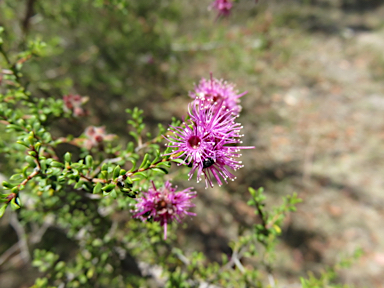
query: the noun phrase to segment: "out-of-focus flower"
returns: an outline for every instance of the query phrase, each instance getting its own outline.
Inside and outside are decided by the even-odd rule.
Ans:
[[[239,134],[242,128],[241,124],[235,122],[235,119],[239,116],[232,113],[223,105],[223,101],[214,103],[197,98],[189,105],[189,112],[190,120],[177,127],[171,126],[170,130],[174,131],[172,135],[165,138],[170,142],[168,146],[173,148],[172,157],[183,159],[186,165],[193,166],[189,174],[190,180],[197,171],[197,181],[201,181],[201,175],[205,176],[206,187],[213,186],[213,179],[216,179],[219,185],[223,184],[221,178],[227,183],[227,179],[235,180],[235,177],[228,169],[236,170],[244,166],[236,159],[242,155],[238,152],[243,149],[252,149],[255,147],[243,146],[235,146],[233,144],[242,143],[240,139],[243,135]]]
[[[86,138],[83,144],[84,147],[89,150],[93,147],[101,147],[102,143],[105,141],[110,141],[116,137],[116,135],[112,134],[106,134],[105,128],[104,126],[98,127],[92,126],[88,126],[90,127],[87,127],[84,133],[86,137]]]
[[[68,94],[70,95],[65,95],[63,96],[64,106],[64,111],[73,113],[73,116],[78,117],[85,116],[87,115],[87,111],[81,106],[89,100],[89,98],[87,97],[81,97],[80,95],[76,95]]]
[[[231,1],[232,0],[215,0],[211,5],[212,7],[218,11],[218,16],[228,16],[230,13],[233,5]]]
[[[224,106],[225,110],[227,109],[236,114],[239,114],[241,110],[240,102],[239,98],[245,95],[248,92],[239,93],[235,89],[235,85],[222,80],[223,79],[219,80],[211,76],[209,80],[202,78],[197,86],[195,84],[195,89],[188,94],[195,99],[200,99],[204,104],[211,105],[217,103],[222,103],[222,106]]]
[[[167,239],[167,224],[175,220],[179,221],[187,215],[195,216],[197,214],[186,211],[190,208],[196,206],[191,201],[191,199],[196,197],[196,192],[192,191],[192,187],[176,192],[176,187],[172,187],[169,181],[165,181],[164,187],[157,189],[153,181],[152,182],[152,186],[147,191],[143,193],[142,197],[138,199],[134,213],[135,213],[134,217],[139,218],[144,221],[150,218],[157,222],[164,227],[164,239]]]

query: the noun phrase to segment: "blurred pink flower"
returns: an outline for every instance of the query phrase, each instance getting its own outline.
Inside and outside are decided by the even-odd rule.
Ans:
[[[73,113],[73,116],[78,117],[85,116],[87,115],[87,111],[81,106],[88,101],[88,97],[81,97],[80,95],[76,95],[68,94],[70,95],[65,95],[63,96],[64,106],[64,111]]]
[[[105,128],[104,126],[98,127],[92,126],[88,126],[90,127],[87,127],[84,133],[86,137],[84,144],[83,144],[85,148],[89,150],[93,147],[100,147],[104,141],[110,141],[117,136],[113,134],[106,134]]]
[[[212,7],[218,11],[218,16],[228,16],[230,13],[233,5],[231,1],[229,0],[215,0],[211,5]]]

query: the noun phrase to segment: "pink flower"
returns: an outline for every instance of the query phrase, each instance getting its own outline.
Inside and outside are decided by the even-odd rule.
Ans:
[[[229,0],[216,0],[211,4],[212,6],[212,7],[218,11],[218,16],[227,16],[230,14],[232,7],[233,6],[231,1]]]
[[[87,114],[87,110],[86,112],[82,106],[82,105],[88,101],[88,97],[81,97],[80,95],[76,95],[68,94],[70,95],[65,95],[63,96],[64,106],[64,111],[73,113],[73,116],[77,117],[86,116]]]
[[[197,172],[197,181],[201,181],[201,175],[205,176],[206,187],[210,186],[213,187],[213,178],[218,182],[219,186],[223,184],[222,179],[227,183],[227,179],[235,180],[235,176],[228,169],[236,170],[244,166],[236,159],[242,155],[238,152],[242,149],[252,149],[255,147],[245,146],[234,146],[238,143],[242,143],[240,139],[243,135],[239,134],[242,128],[241,124],[234,121],[239,115],[235,115],[223,105],[223,101],[209,104],[203,99],[196,98],[189,106],[189,112],[190,120],[184,123],[179,127],[170,127],[174,134],[165,138],[170,142],[168,146],[173,148],[173,152],[169,154],[175,158],[179,158],[183,159],[186,165],[192,165],[192,169],[189,173],[189,181]]]
[[[181,223],[181,219],[187,215],[195,216],[197,214],[186,211],[190,208],[196,206],[189,201],[196,196],[196,192],[190,191],[194,188],[191,187],[178,192],[176,192],[176,188],[172,187],[170,182],[166,181],[164,185],[165,186],[158,190],[152,180],[152,187],[149,188],[147,192],[143,192],[142,198],[138,199],[134,213],[137,213],[133,216],[144,221],[150,218],[154,221],[159,222],[161,226],[164,226],[164,239],[167,239],[167,224],[175,220]]]
[[[208,80],[202,78],[197,86],[196,84],[194,90],[188,94],[193,98],[202,100],[206,104],[222,103],[225,109],[228,109],[235,114],[239,114],[241,110],[240,102],[239,98],[245,95],[248,92],[244,92],[240,94],[235,89],[235,85],[219,79],[213,78],[211,73],[211,78]]]
[[[83,144],[85,148],[89,150],[93,147],[101,147],[102,143],[105,141],[110,141],[117,136],[113,134],[106,134],[105,128],[104,126],[98,127],[92,126],[88,126],[90,127],[87,127],[84,133],[86,137],[86,139]]]

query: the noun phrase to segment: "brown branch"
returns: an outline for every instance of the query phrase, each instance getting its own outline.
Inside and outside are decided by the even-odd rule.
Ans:
[[[25,186],[30,180],[40,173],[40,168],[42,167],[38,168],[36,167],[33,172],[29,175],[28,174],[27,178],[22,181],[17,187],[20,188],[21,185]],[[40,164],[39,165],[40,167]]]
[[[22,27],[25,35],[26,34],[27,34],[29,29],[30,19],[33,16],[34,12],[34,2],[35,4],[36,0],[28,0],[27,3],[26,11],[24,19],[22,23]]]

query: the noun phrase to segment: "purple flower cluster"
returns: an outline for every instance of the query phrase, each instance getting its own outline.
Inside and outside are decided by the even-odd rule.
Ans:
[[[241,156],[240,149],[251,149],[255,147],[243,146],[235,146],[239,143],[242,143],[240,139],[243,135],[239,134],[243,126],[235,121],[241,108],[239,104],[239,98],[245,94],[236,94],[233,85],[213,78],[209,80],[202,79],[200,83],[190,95],[194,100],[189,106],[189,120],[185,122],[179,127],[170,126],[173,134],[166,139],[171,142],[167,145],[173,148],[172,158],[182,158],[186,165],[192,166],[189,176],[189,180],[197,172],[197,182],[201,181],[203,174],[205,177],[206,187],[210,186],[213,187],[213,179],[216,179],[219,185],[223,184],[222,179],[227,183],[227,179],[234,180],[236,177],[232,174],[228,168],[236,170],[242,167],[241,161],[235,159]]]
[[[164,239],[167,239],[167,224],[174,220],[180,221],[186,215],[194,216],[196,214],[186,211],[190,208],[195,206],[189,201],[196,196],[196,192],[192,191],[192,187],[186,189],[178,192],[176,192],[176,188],[172,187],[170,182],[166,181],[164,185],[165,186],[158,190],[152,180],[152,187],[148,191],[144,192],[142,196],[137,203],[134,217],[139,218],[144,221],[145,220],[151,218],[155,221],[160,223],[164,228]]]
[[[196,172],[198,183],[204,174],[206,188],[213,185],[214,178],[221,185],[229,179],[233,180],[237,178],[229,171],[238,169],[244,166],[236,159],[241,156],[240,150],[255,148],[248,146],[238,146],[243,135],[239,133],[243,127],[235,121],[241,110],[239,98],[247,92],[240,94],[234,89],[234,85],[220,80],[214,79],[211,74],[210,80],[202,79],[190,95],[194,100],[189,104],[188,111],[189,118],[179,126],[169,128],[173,133],[165,138],[169,141],[168,145],[173,150],[170,154],[172,159],[181,159],[183,164],[190,166],[189,181]],[[174,220],[180,221],[185,215],[196,215],[187,210],[194,206],[191,202],[192,198],[196,197],[196,193],[190,188],[177,192],[167,180],[163,188],[157,189],[152,181],[152,187],[147,190],[137,202],[134,217],[139,218],[144,221],[150,218],[164,226],[164,239],[167,239],[167,224]]]

